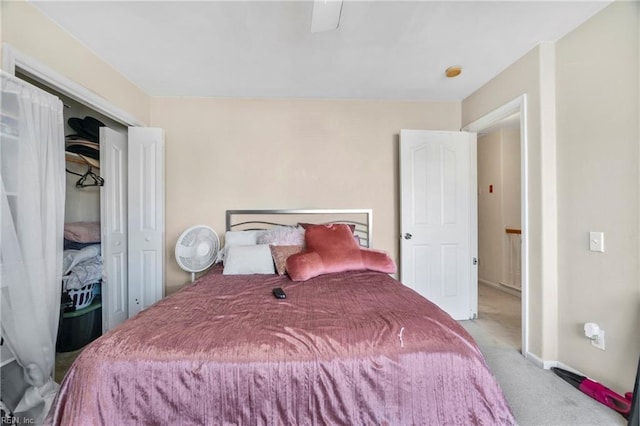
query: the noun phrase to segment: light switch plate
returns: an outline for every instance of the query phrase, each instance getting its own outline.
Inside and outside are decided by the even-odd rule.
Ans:
[[[597,252],[604,252],[604,232],[589,232],[589,250]]]

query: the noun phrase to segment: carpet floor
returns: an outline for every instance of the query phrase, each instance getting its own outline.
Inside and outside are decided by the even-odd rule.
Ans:
[[[62,380],[71,366],[77,356],[81,353],[83,348],[74,351],[61,353],[56,353],[55,364],[55,381],[60,384]]]
[[[573,387],[549,370],[543,370],[532,363],[521,354],[521,298],[481,283],[478,287],[478,320],[460,322],[476,340],[488,363],[500,385],[519,425],[524,426],[546,426],[627,425],[626,420],[618,413],[594,400]]]

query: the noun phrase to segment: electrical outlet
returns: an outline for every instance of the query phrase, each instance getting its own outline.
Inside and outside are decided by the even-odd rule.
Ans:
[[[600,329],[597,338],[591,340],[591,344],[597,348],[603,350],[604,352],[605,348],[605,334],[604,330]]]

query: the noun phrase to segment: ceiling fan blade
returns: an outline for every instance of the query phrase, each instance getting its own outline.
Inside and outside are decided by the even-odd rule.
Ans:
[[[314,33],[328,31],[338,28],[340,20],[342,5],[342,0],[314,0],[311,27],[311,32]]]

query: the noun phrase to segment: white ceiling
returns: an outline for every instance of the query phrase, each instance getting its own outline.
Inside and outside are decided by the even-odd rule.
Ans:
[[[232,1],[186,2],[182,1],[32,2],[39,9],[147,93],[154,96],[403,99],[410,100],[462,100],[542,41],[555,41],[606,6],[610,1],[407,1],[344,1],[339,29],[322,33],[310,33],[312,1]],[[461,65],[464,73],[456,79],[445,79],[443,70],[452,65]]]

